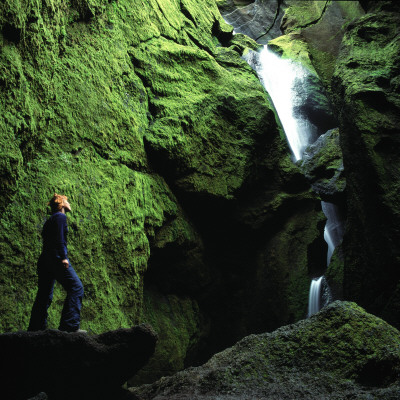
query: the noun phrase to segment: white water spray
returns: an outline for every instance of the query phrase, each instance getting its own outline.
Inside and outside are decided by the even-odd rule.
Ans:
[[[311,282],[310,290],[309,295],[308,314],[308,318],[309,317],[316,313],[320,310],[321,290],[323,276],[321,276],[321,277],[313,279]]]
[[[342,221],[339,214],[338,207],[334,204],[322,201],[321,203],[323,212],[327,218],[324,233],[324,238],[328,245],[327,265],[329,265],[333,252],[336,247],[341,241],[343,237],[344,230]]]
[[[285,132],[289,145],[293,153],[295,161],[300,160],[306,147],[316,139],[317,128],[311,124],[308,120],[298,115],[294,115],[294,107],[299,96],[296,92],[296,86],[302,86],[309,73],[303,66],[288,59],[283,59],[265,46],[260,53],[250,52],[245,58],[257,73],[261,82],[265,87],[271,98]]]

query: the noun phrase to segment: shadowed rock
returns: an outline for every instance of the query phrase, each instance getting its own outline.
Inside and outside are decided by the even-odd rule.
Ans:
[[[141,368],[145,365],[154,351],[157,337],[151,327],[147,325],[142,325],[127,329],[120,329],[93,336],[79,333],[68,333],[55,330],[8,333],[0,335],[0,366],[2,373],[2,382],[1,386],[2,398],[8,399],[47,398],[45,392],[49,399],[99,399],[112,398],[116,399],[133,398],[121,386]]]
[[[178,399],[222,399],[226,400],[263,399],[267,400],[332,399],[397,399],[400,392],[399,380],[400,362],[400,332],[382,320],[366,312],[354,303],[336,301],[309,319],[280,328],[274,332],[248,336],[229,349],[217,354],[201,367],[187,369],[171,377],[164,377],[153,384],[130,389],[141,399],[173,400]]]
[[[341,149],[339,143],[339,129],[332,129],[319,137],[316,142],[310,145],[305,152],[300,167],[306,177],[310,182],[314,191],[320,195],[323,200],[328,201],[339,202],[344,192],[346,185]]]

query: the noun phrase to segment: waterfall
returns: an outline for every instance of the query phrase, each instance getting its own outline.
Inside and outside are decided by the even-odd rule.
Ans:
[[[285,133],[295,161],[300,160],[306,147],[316,139],[317,135],[317,128],[306,119],[299,115],[295,115],[293,111],[299,97],[296,92],[296,87],[301,87],[309,73],[303,66],[288,59],[283,59],[266,46],[264,46],[260,53],[250,52],[244,57],[247,61],[257,73],[261,82],[270,96],[278,115]]]
[[[301,160],[307,146],[315,141],[317,137],[317,128],[306,119],[293,112],[299,100],[297,89],[305,85],[306,78],[310,72],[300,64],[288,59],[283,59],[265,46],[260,53],[250,51],[244,58],[257,73],[260,80],[270,96],[278,115],[285,133],[295,161]],[[324,238],[328,245],[327,260],[327,265],[329,265],[334,249],[341,242],[343,235],[342,223],[336,205],[322,201],[321,206],[327,220],[324,232]],[[309,296],[308,317],[314,314],[331,301],[331,297],[329,287],[324,276],[322,276],[311,280]]]
[[[339,214],[338,207],[334,204],[322,201],[321,203],[323,212],[327,218],[324,233],[324,238],[328,245],[327,265],[329,265],[333,252],[336,247],[342,240],[344,231],[343,227],[343,223],[341,219]]]
[[[314,314],[320,310],[321,290],[321,286],[323,277],[321,275],[321,277],[313,279],[311,283],[309,294],[308,314],[308,318],[309,317]]]
[[[319,311],[323,307],[328,304],[332,301],[332,297],[330,289],[325,277],[326,276],[322,276],[318,278],[314,278],[311,282],[309,294],[308,312],[307,315],[308,318]]]

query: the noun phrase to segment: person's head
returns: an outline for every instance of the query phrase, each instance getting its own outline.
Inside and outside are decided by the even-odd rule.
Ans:
[[[60,194],[55,193],[53,197],[50,200],[48,204],[50,206],[52,214],[56,213],[57,212],[67,212],[71,211],[71,207],[68,201],[68,200],[67,196],[63,195],[58,195]]]

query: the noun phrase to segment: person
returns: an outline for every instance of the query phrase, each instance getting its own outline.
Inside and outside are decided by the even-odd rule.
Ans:
[[[54,283],[56,279],[63,287],[67,293],[62,312],[60,321],[59,330],[70,332],[76,332],[87,333],[80,329],[80,313],[84,291],[82,283],[71,264],[67,252],[67,234],[68,230],[66,213],[71,211],[71,206],[66,196],[55,193],[48,205],[50,206],[52,214],[45,223],[42,231],[43,249],[38,261],[38,289],[35,301],[32,308],[31,316],[28,331],[36,331],[46,329],[47,325],[48,309],[52,303]]]

